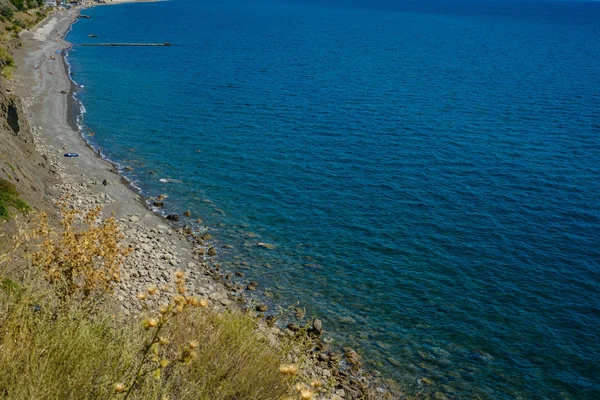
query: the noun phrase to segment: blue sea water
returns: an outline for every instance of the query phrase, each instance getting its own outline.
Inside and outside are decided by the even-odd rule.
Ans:
[[[129,4],[85,10],[93,18],[79,21],[67,38],[76,45],[67,57],[80,89],[77,96],[87,111],[82,117],[89,140],[113,161],[135,169],[123,172],[149,197],[167,193],[166,212],[193,211],[187,222],[212,233],[223,270],[242,272],[265,290],[272,307],[300,302],[310,315],[319,315],[335,344],[356,346],[370,365],[414,391],[444,392],[449,398],[532,399],[600,399],[600,63],[600,3],[569,1],[470,1],[265,0],[239,1],[176,0],[168,2]],[[171,42],[173,47],[80,47],[87,42]],[[433,386],[418,387],[419,377],[429,377]],[[271,250],[258,246],[259,241],[277,246]]]

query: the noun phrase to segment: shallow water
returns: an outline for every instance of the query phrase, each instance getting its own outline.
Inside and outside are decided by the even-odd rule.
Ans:
[[[84,86],[77,95],[85,106],[84,129],[96,133],[90,139],[108,158],[135,170],[123,172],[148,196],[168,194],[166,212],[190,210],[214,236],[224,266],[259,282],[276,303],[286,306],[298,301],[313,315],[321,316],[331,339],[358,347],[371,365],[417,389],[417,378],[426,376],[435,383],[429,390],[445,392],[452,397],[517,398],[599,398],[600,249],[600,4],[592,2],[443,2],[289,1],[217,2],[178,0],[170,2],[131,4],[85,10],[93,18],[79,21],[66,39],[76,44],[68,58],[76,82]],[[171,42],[173,47],[145,48],[76,46],[88,42]],[[259,242],[277,246],[271,250],[258,246]]]

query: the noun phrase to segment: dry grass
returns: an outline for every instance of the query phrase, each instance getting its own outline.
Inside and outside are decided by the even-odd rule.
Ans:
[[[128,318],[115,312],[114,302],[107,289],[112,285],[126,251],[120,242],[120,234],[113,223],[99,219],[98,210],[87,214],[65,211],[62,230],[58,233],[42,222],[34,229],[39,246],[22,246],[34,252],[32,266],[19,282],[7,279],[0,264],[0,399],[209,399],[214,400],[253,399],[312,398],[315,387],[304,386],[296,390],[292,387],[300,380],[295,366],[285,365],[286,351],[272,346],[256,332],[254,316],[232,312],[216,313],[208,309],[206,300],[196,298],[188,294],[183,273],[179,273],[169,302],[159,306],[145,308],[144,315]],[[138,295],[142,304],[152,304],[146,299],[156,294],[158,288],[150,288],[147,293]],[[22,231],[20,238],[27,240],[35,235]],[[92,293],[96,294],[102,301],[89,301]],[[112,246],[112,250],[98,251],[105,245]],[[0,262],[10,262],[11,257],[0,257]]]
[[[271,348],[255,334],[250,317],[232,313],[220,315],[204,309],[191,310],[162,331],[160,338],[165,344],[156,354],[151,350],[148,357],[144,357],[144,351],[154,331],[145,329],[139,321],[128,321],[113,317],[108,311],[100,310],[93,316],[85,309],[71,307],[68,312],[62,312],[52,304],[51,296],[42,297],[31,291],[31,285],[23,287],[7,282],[2,289],[0,315],[0,397],[8,399],[82,399],[125,398],[130,388],[129,399],[162,399],[166,395],[173,399],[279,399],[289,392],[291,382],[278,371],[283,355]],[[136,378],[139,365],[147,372]],[[195,345],[193,357],[187,350]],[[178,361],[187,353],[185,362]],[[125,389],[117,393],[120,384]]]

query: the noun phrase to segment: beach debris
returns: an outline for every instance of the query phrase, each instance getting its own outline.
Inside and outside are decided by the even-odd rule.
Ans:
[[[64,90],[61,90],[60,93],[62,94],[66,94],[68,93]]]
[[[80,156],[76,153],[65,153],[64,156],[65,157],[71,158],[72,157],[78,157]]]
[[[105,179],[102,181],[102,185],[107,186],[111,184],[111,181],[109,179]]]

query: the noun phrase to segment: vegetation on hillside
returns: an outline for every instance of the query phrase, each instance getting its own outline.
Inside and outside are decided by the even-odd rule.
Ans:
[[[0,0],[0,70],[5,78],[9,78],[11,74],[10,72],[14,66],[14,62],[7,44],[13,39],[18,39],[18,35],[21,30],[31,28],[46,17],[51,8],[45,7],[44,0]]]
[[[113,218],[101,220],[99,208],[83,214],[63,207],[61,228],[51,228],[42,214],[32,228],[22,229],[14,239],[15,247],[23,250],[18,259],[27,261],[27,266],[16,275],[8,272],[16,256],[14,251],[0,255],[0,392],[5,399],[33,398],[38,399],[253,399],[312,398],[320,383],[302,383],[296,367],[285,363],[289,349],[275,347],[257,333],[255,316],[235,312],[215,313],[208,306],[208,301],[189,294],[183,272],[177,272],[172,287],[152,287],[137,296],[142,310],[138,316],[128,317],[119,313],[111,293],[114,284],[121,279],[119,271],[131,249],[122,242],[123,237]],[[168,295],[165,301],[158,301],[160,292]]]
[[[15,186],[10,182],[4,179],[0,179],[0,221],[3,220],[8,219],[13,209],[23,213],[29,211],[30,209],[29,205],[24,201],[20,198]]]

